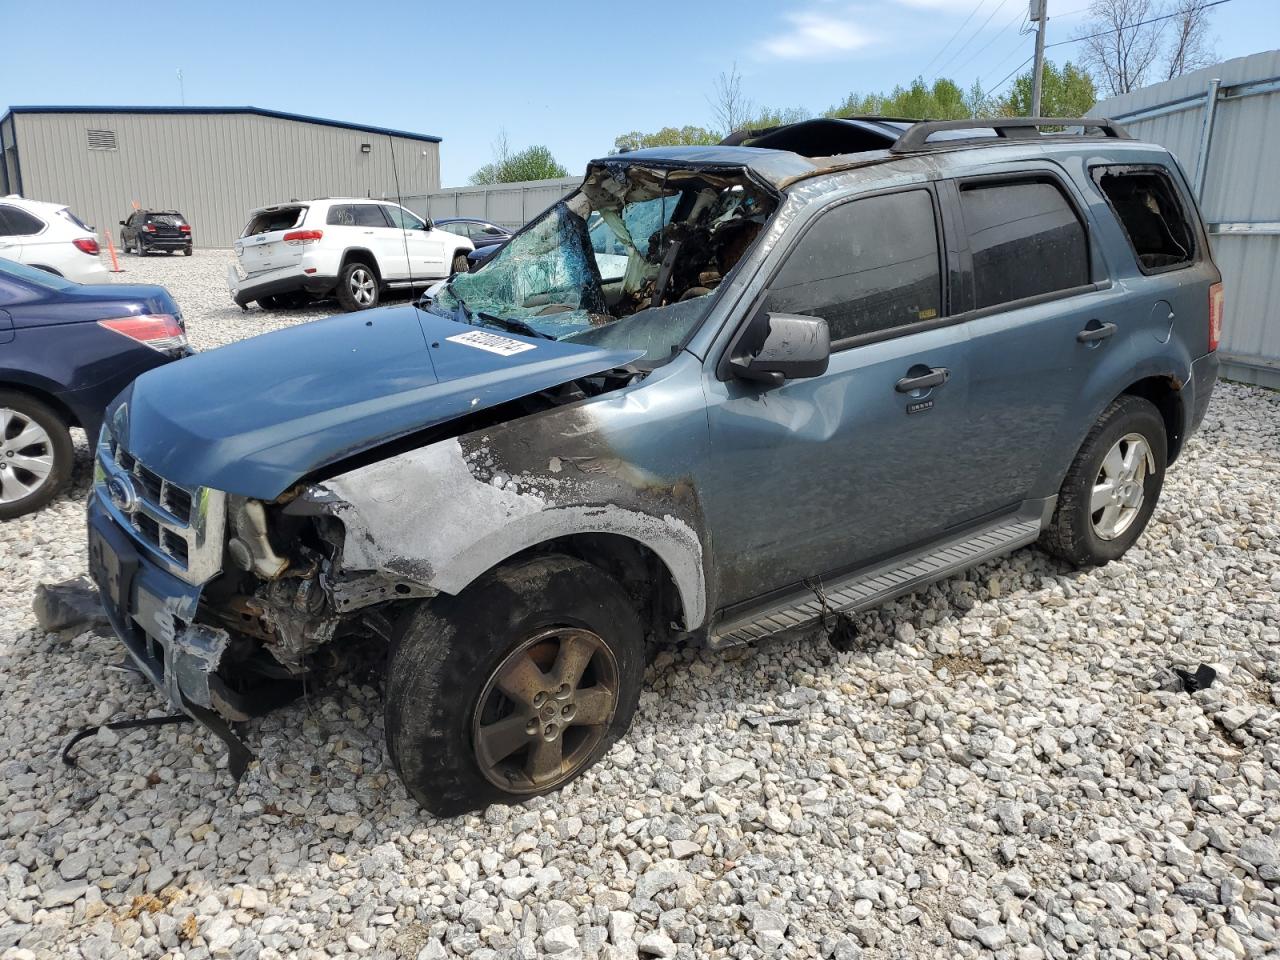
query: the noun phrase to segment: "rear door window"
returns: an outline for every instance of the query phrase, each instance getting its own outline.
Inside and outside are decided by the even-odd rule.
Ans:
[[[1100,166],[1091,171],[1094,180],[1105,196],[1125,232],[1140,268],[1145,274],[1188,266],[1196,260],[1195,233],[1178,192],[1167,172],[1159,169],[1124,166]]]
[[[331,207],[328,212],[326,223],[330,225],[361,227],[376,227],[385,228],[390,226],[379,204],[339,204]]]
[[[1007,183],[963,185],[960,193],[962,212],[972,254],[976,309],[1082,287],[1090,282],[1086,229],[1058,186],[1048,181],[1022,181]]]
[[[937,227],[931,194],[925,190],[912,190],[846,202],[826,212],[802,237],[771,284],[766,307],[771,312],[811,315],[826,318],[833,343],[887,331],[938,318],[942,311],[942,287]]]

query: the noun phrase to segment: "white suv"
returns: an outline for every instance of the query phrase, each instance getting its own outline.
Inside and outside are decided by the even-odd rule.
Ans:
[[[0,257],[30,265],[79,283],[107,283],[112,277],[99,259],[99,243],[93,230],[81,221],[64,204],[27,200],[15,195],[0,197]]]
[[[396,203],[356,198],[327,198],[269,206],[255,210],[234,247],[237,259],[228,269],[228,286],[235,302],[245,310],[253,300],[266,310],[299,304],[311,298],[336,297],[345,310],[352,311],[376,306],[384,289],[422,286],[467,269],[467,254],[475,248],[468,238],[441,230]]]

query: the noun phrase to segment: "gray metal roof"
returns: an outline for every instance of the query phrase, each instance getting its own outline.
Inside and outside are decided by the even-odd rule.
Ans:
[[[329,119],[249,106],[103,106],[81,105],[21,105],[9,107],[6,113],[0,117],[0,122],[13,114],[49,114],[53,113],[190,115],[211,114],[247,114],[321,125],[435,143],[441,142],[441,137],[433,135]]]

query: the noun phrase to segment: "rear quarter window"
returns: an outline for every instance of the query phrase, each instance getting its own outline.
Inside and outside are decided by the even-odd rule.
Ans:
[[[1167,172],[1159,167],[1101,166],[1091,169],[1092,176],[1121,225],[1140,268],[1144,273],[1154,273],[1191,265],[1196,259],[1195,233],[1178,190]]]
[[[285,208],[279,210],[265,211],[254,216],[246,227],[242,235],[246,237],[277,231],[290,229],[300,224],[305,215],[308,208],[300,206]]]
[[[28,236],[38,234],[44,230],[45,224],[35,216],[19,208],[9,205],[0,204],[0,235],[15,236]]]

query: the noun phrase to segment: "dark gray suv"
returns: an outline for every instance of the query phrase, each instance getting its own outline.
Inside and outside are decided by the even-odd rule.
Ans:
[[[627,729],[637,705],[648,646],[685,639],[725,648],[868,607],[1033,541],[1075,565],[1103,564],[1124,554],[1155,510],[1166,468],[1201,421],[1215,381],[1222,306],[1220,278],[1184,176],[1167,150],[1134,141],[1109,121],[907,122],[854,118],[811,121],[740,135],[720,147],[643,150],[592,162],[581,188],[525,227],[480,271],[453,277],[431,300],[306,324],[199,355],[145,374],[108,409],[89,506],[90,563],[115,629],[153,682],[227,741],[237,774],[250,756],[231,726],[294,696],[342,646],[387,648],[385,731],[391,762],[421,804],[443,814],[553,790],[582,773]]]

